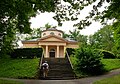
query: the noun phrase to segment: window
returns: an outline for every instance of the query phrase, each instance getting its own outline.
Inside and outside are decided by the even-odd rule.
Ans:
[[[43,36],[47,34],[45,33],[43,33]]]
[[[49,33],[52,35],[54,35],[54,32]]]
[[[58,35],[61,36],[60,32]]]

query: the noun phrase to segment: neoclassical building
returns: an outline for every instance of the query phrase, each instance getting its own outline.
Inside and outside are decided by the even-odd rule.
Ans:
[[[47,58],[53,57],[56,58],[64,58],[65,56],[66,47],[67,48],[77,48],[78,46],[78,42],[77,42],[73,40],[67,39],[63,38],[63,31],[55,29],[56,28],[50,28],[46,30],[43,30],[41,34],[41,38],[29,40],[23,41],[22,40],[23,48],[43,48],[44,57]]]

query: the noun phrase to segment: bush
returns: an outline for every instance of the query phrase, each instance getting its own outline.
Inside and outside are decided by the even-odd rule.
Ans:
[[[76,59],[76,63],[74,68],[76,72],[77,72],[89,75],[98,75],[103,73],[104,71],[104,67],[101,61],[100,61],[102,57],[102,53],[101,53],[97,50],[92,49],[88,47],[83,47],[81,48],[80,48],[75,51],[75,55],[74,56]]]
[[[42,56],[42,52],[43,52],[42,48],[22,48],[18,49],[14,49],[14,51],[10,53],[11,58],[31,58],[29,59],[37,57],[38,58]]]
[[[109,51],[104,50],[100,50],[103,54],[103,58],[108,59],[113,59],[117,57],[114,55],[115,54]]]

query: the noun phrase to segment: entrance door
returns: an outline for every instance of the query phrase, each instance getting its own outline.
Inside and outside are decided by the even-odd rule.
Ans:
[[[55,57],[55,50],[54,49],[50,49],[50,53],[49,51],[50,57]]]

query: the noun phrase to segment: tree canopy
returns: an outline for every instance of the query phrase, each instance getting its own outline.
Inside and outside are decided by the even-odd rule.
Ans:
[[[30,18],[35,16],[38,12],[41,13],[46,11],[49,12],[55,12],[56,14],[57,15],[53,18],[57,20],[59,25],[62,25],[62,22],[71,20],[73,21],[78,19],[78,17],[83,9],[87,6],[91,5],[92,3],[99,2],[95,5],[93,5],[93,8],[92,8],[90,13],[89,14],[84,20],[80,20],[78,24],[77,22],[74,26],[75,26],[79,29],[83,29],[85,26],[89,26],[92,22],[91,21],[93,20],[98,21],[98,19],[101,23],[105,23],[107,20],[111,20],[112,18],[114,25],[113,23],[113,28],[115,32],[115,35],[114,35],[117,41],[116,42],[116,47],[119,48],[120,48],[120,40],[119,36],[120,28],[119,23],[120,25],[119,19],[120,19],[119,15],[120,11],[120,4],[119,6],[120,0],[83,0],[1,0],[0,3],[0,51],[2,51],[4,52],[11,49],[13,44],[12,44],[15,38],[15,34],[18,32],[23,33],[28,33],[32,30],[30,28],[30,24],[29,20]],[[100,12],[99,9],[105,2],[109,3],[110,4],[104,11]],[[65,3],[66,4],[61,3],[64,1]]]
[[[29,19],[32,17],[33,17],[39,12],[37,11],[43,12],[47,11],[48,12],[54,12],[56,8],[56,5],[60,2],[56,0],[1,0],[0,3],[0,49],[1,53],[3,53],[7,52],[12,49],[13,45],[13,42],[15,38],[15,36],[17,32],[24,33],[29,33],[31,32]]]

